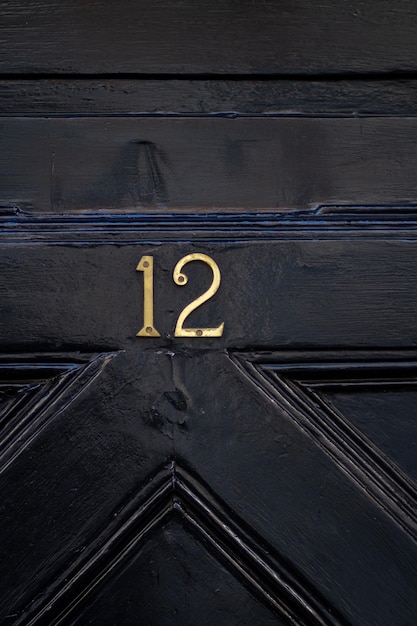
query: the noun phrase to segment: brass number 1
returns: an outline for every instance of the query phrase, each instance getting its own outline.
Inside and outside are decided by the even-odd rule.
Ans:
[[[143,326],[136,336],[147,337],[159,337],[161,336],[154,326],[153,313],[154,306],[153,297],[153,256],[142,256],[136,268],[137,271],[142,271],[144,275],[143,281],[144,285],[143,292],[144,296],[143,300],[144,304],[143,322]]]
[[[179,316],[176,324],[174,337],[221,337],[224,329],[224,322],[217,327],[213,328],[184,328],[184,322],[189,315],[202,304],[214,296],[219,287],[221,278],[219,267],[213,259],[207,255],[200,253],[192,253],[179,260],[174,269],[173,278],[175,283],[182,286],[187,283],[188,277],[182,271],[183,267],[190,262],[198,260],[208,265],[211,269],[213,273],[213,280],[208,290],[185,307]]]

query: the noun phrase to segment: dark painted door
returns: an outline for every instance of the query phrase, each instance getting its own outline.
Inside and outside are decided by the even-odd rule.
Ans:
[[[349,13],[341,3],[315,10],[300,1],[278,11],[275,3],[216,6],[197,13],[189,1],[154,7],[126,2],[114,9],[45,2],[37,13],[25,3],[11,1],[3,10],[3,39],[9,43],[0,86],[1,127],[0,218],[0,491],[0,623],[34,625],[302,625],[413,626],[417,616],[417,217],[415,87],[412,79],[395,82],[395,70],[412,71],[414,36],[409,38],[407,2],[382,16],[364,1]],[[402,34],[392,55],[384,33],[395,38],[395,19]],[[334,33],[324,52],[316,44],[322,32]],[[349,78],[326,76],[332,52],[333,70],[349,72]],[[111,60],[105,76],[100,62],[105,52]],[[299,57],[293,56],[293,37],[299,41]],[[204,51],[208,28],[211,53]],[[249,52],[244,34],[255,43]]]

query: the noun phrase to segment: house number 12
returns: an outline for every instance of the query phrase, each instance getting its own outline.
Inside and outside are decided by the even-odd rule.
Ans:
[[[201,295],[185,307],[180,314],[176,323],[174,337],[221,337],[224,329],[224,322],[217,327],[213,328],[196,328],[184,327],[184,323],[189,315],[200,306],[214,296],[218,289],[221,281],[221,276],[219,268],[216,262],[210,256],[200,253],[193,253],[185,256],[178,261],[173,272],[173,279],[176,284],[183,287],[188,281],[187,275],[182,271],[185,265],[193,261],[201,261],[209,266],[213,273],[213,279],[209,288]],[[136,336],[142,337],[161,337],[154,325],[153,272],[153,256],[145,255],[141,257],[136,270],[144,273],[144,291],[143,326]]]

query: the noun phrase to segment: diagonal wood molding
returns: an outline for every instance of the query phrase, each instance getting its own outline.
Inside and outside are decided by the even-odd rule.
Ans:
[[[229,352],[230,356],[238,368],[292,420],[296,422],[332,459],[334,463],[353,479],[405,532],[417,540],[417,486],[403,471],[341,413],[320,397],[320,389],[328,387],[359,388],[365,387],[383,390],[405,388],[417,388],[417,354],[409,350],[341,350],[337,351],[299,351],[295,352],[271,351]]]
[[[200,480],[172,460],[169,464],[161,468],[113,515],[109,524],[87,547],[75,562],[59,575],[42,595],[37,597],[16,621],[16,625],[57,625],[72,617],[88,598],[137,550],[146,543],[153,531],[159,528],[169,519],[175,519],[190,532],[256,596],[270,609],[281,617],[301,626],[344,626],[346,622],[295,568],[269,546],[239,518]]]
[[[0,357],[0,400],[2,391],[9,399],[0,409],[0,474],[12,463],[40,433],[54,417],[60,413],[84,391],[101,373],[115,353],[81,355],[64,354],[59,356],[48,354],[26,355],[5,355]]]

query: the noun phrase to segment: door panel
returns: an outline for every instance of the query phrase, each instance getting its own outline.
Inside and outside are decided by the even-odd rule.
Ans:
[[[197,623],[209,626],[220,619],[249,626],[256,622],[268,625],[287,624],[265,608],[193,537],[172,520],[150,537],[128,566],[122,565],[122,574],[113,576],[110,580],[110,586],[105,586],[94,598],[89,598],[87,608],[77,609],[78,616],[67,623],[78,624],[137,624],[139,615],[141,623],[175,624],[192,626]],[[135,579],[135,585],[130,584]],[[157,596],[160,600],[155,602]]]
[[[333,2],[178,2],[24,2],[9,0],[0,6],[0,489],[0,623],[13,626],[142,625],[415,626],[417,610],[416,399],[417,370],[416,71],[415,7],[411,3]]]
[[[415,483],[417,476],[417,456],[415,452],[416,442],[416,426],[413,408],[416,402],[415,381],[407,381],[407,386],[402,389],[395,385],[377,385],[381,389],[361,388],[357,391],[352,389],[327,392],[324,397],[338,410],[350,420],[356,427],[362,433],[409,477]]]
[[[195,623],[197,608],[220,623],[335,624],[412,624],[416,611],[416,497],[410,444],[415,445],[414,412],[406,400],[416,376],[415,325],[417,302],[414,209],[324,209],[284,214],[190,216],[94,214],[40,216],[12,211],[2,217],[1,254],[3,303],[0,320],[5,355],[2,362],[3,409],[1,486],[2,502],[1,536],[7,538],[2,561],[2,618],[4,623],[27,624]],[[176,263],[191,252],[207,255],[216,262],[222,275],[218,293],[191,314],[184,327],[225,327],[222,337],[175,337],[174,330],[179,313],[209,286],[213,275],[206,263],[192,260],[183,268],[189,282],[175,285],[172,275]],[[153,256],[154,323],[161,337],[137,337],[144,320],[144,273],[135,269],[143,256]],[[383,410],[376,403],[376,394],[384,395]],[[382,415],[374,431],[367,425]]]

